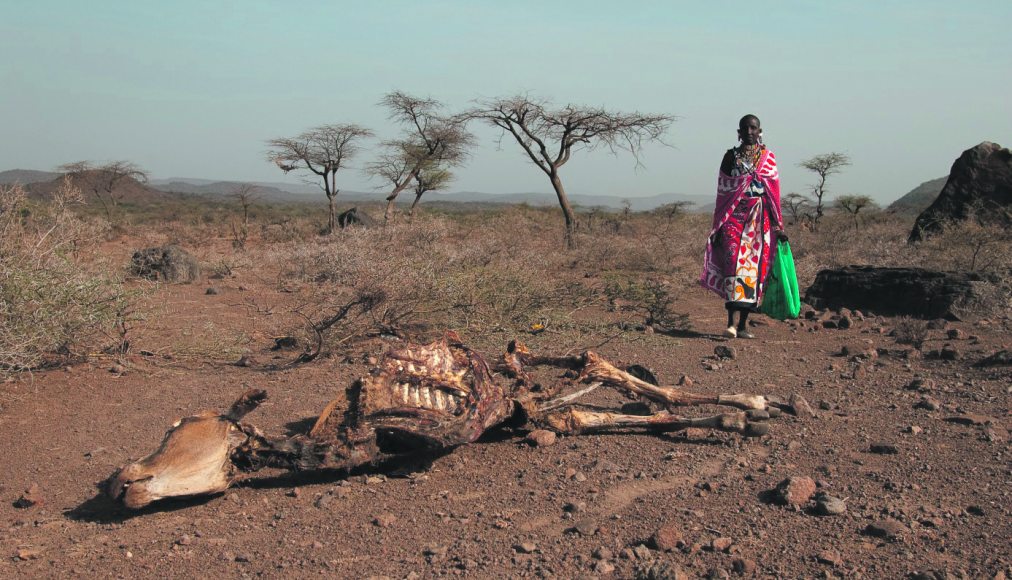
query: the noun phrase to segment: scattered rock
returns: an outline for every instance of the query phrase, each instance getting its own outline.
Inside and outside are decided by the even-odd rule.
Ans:
[[[924,393],[930,392],[936,389],[935,381],[931,379],[920,377],[915,377],[906,387],[907,390],[912,390]]]
[[[602,560],[609,560],[613,559],[614,555],[612,551],[606,547],[603,546],[596,549],[592,554],[595,559]]]
[[[220,292],[218,288],[214,287],[208,287],[205,292],[206,295],[218,295]]]
[[[820,493],[816,498],[816,513],[827,516],[838,515],[845,513],[847,508],[845,501],[836,497]]]
[[[601,560],[594,563],[593,568],[594,572],[603,575],[607,575],[612,573],[615,569],[615,565],[603,560]]]
[[[680,548],[683,544],[683,536],[679,527],[674,524],[666,524],[655,532],[651,538],[653,547],[658,550],[666,552],[670,552]]]
[[[965,339],[967,335],[963,330],[957,328],[953,328],[948,330],[946,334],[947,338],[954,340],[960,340]]]
[[[586,511],[587,507],[586,502],[580,501],[573,502],[568,502],[563,506],[563,510],[570,513],[580,513]]]
[[[175,544],[182,546],[188,546],[192,544],[193,540],[191,536],[185,534],[176,540]]]
[[[241,563],[248,563],[252,561],[252,556],[247,553],[240,553],[235,556],[234,561]]]
[[[446,546],[435,544],[430,544],[423,547],[423,555],[432,558],[439,558],[444,557],[447,553],[448,549]]]
[[[819,552],[816,558],[819,563],[826,564],[837,567],[843,564],[843,558],[838,551],[827,549]]]
[[[971,426],[983,426],[996,422],[993,418],[988,416],[977,414],[965,414],[946,418],[945,421],[957,424]]]
[[[751,576],[756,571],[756,564],[754,560],[737,557],[732,560],[732,568],[737,574],[742,575]]]
[[[736,359],[737,355],[736,349],[734,347],[727,345],[717,345],[714,349],[714,353],[717,358],[722,359],[732,360]]]
[[[526,541],[518,544],[514,546],[514,550],[519,553],[525,554],[529,554],[534,553],[538,549],[536,543],[530,541]]]
[[[45,503],[40,488],[37,483],[31,483],[27,490],[14,502],[14,507],[24,509],[31,507],[40,506]]]
[[[1002,366],[1008,366],[1012,365],[1012,351],[1006,350],[1000,350],[974,364],[975,367]]]
[[[920,427],[915,425],[911,425],[906,428],[906,432],[915,435],[921,434],[923,432],[923,428]]]
[[[710,545],[711,549],[715,552],[725,552],[729,550],[733,543],[732,539],[727,537],[719,537],[713,539]]]
[[[958,360],[962,358],[961,352],[954,346],[950,344],[945,344],[939,352],[939,358],[943,360],[953,361]]]
[[[386,528],[390,527],[397,521],[397,517],[390,513],[383,513],[374,517],[373,522],[377,527]]]
[[[940,402],[935,399],[931,397],[924,397],[914,405],[914,408],[919,409],[924,409],[930,411],[938,411],[941,407]]]
[[[571,529],[583,536],[587,537],[595,535],[599,528],[598,524],[591,519],[586,518],[576,522]]]
[[[799,506],[806,504],[812,497],[815,493],[817,487],[813,479],[809,477],[799,476],[792,476],[782,481],[774,491],[775,497],[778,502],[784,505]]]
[[[879,443],[872,443],[869,449],[871,453],[882,454],[887,454],[889,455],[898,454],[899,451],[896,445],[891,443],[877,442]]]
[[[15,553],[16,558],[24,561],[38,559],[42,554],[41,550],[34,548],[19,548]]]
[[[866,535],[893,540],[901,539],[907,529],[904,525],[893,519],[887,518],[867,525],[863,532]]]
[[[637,560],[651,560],[654,556],[651,550],[645,545],[639,544],[632,549],[633,554]]]
[[[688,375],[681,375],[677,383],[678,386],[691,387],[693,386],[694,382]]]
[[[795,415],[799,417],[808,418],[814,417],[816,415],[805,398],[796,393],[791,395],[788,401],[789,410]]]
[[[557,436],[554,432],[542,429],[532,430],[527,436],[526,441],[530,444],[537,447],[548,447],[555,444],[557,440]]]

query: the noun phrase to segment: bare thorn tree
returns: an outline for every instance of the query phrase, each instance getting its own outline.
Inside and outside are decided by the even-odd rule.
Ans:
[[[359,150],[359,141],[373,135],[372,131],[354,124],[321,125],[309,130],[294,138],[278,138],[267,141],[270,148],[267,158],[286,173],[295,170],[308,171],[322,179],[322,188],[326,195],[329,205],[328,234],[336,229],[336,217],[335,198],[339,191],[336,185],[336,174]]]
[[[242,220],[241,224],[232,223],[233,243],[236,248],[241,250],[245,248],[246,241],[249,233],[249,210],[251,206],[258,198],[256,192],[260,189],[257,185],[246,183],[239,183],[234,186],[231,193],[231,197],[237,201],[240,206],[242,213]]]
[[[416,174],[414,193],[415,193],[415,198],[410,208],[409,216],[413,217],[415,213],[422,196],[429,191],[436,191],[444,189],[453,179],[453,175],[449,170],[436,166],[431,168],[421,168]]]
[[[836,198],[835,203],[838,208],[847,212],[852,216],[855,227],[855,231],[859,229],[858,213],[865,208],[874,208],[878,206],[869,196],[863,195],[844,195]]]
[[[812,202],[809,198],[800,194],[792,192],[788,194],[782,199],[782,203],[786,208],[791,217],[791,225],[797,224],[801,216],[803,216],[807,207]]]
[[[58,166],[58,170],[71,177],[78,186],[88,191],[100,202],[108,219],[112,222],[112,211],[122,201],[123,191],[119,186],[124,185],[129,178],[145,184],[149,178],[147,172],[132,162],[120,160],[102,164],[95,164],[89,161],[79,161]]]
[[[574,149],[591,150],[605,146],[613,152],[620,150],[631,153],[639,165],[639,155],[644,144],[652,141],[663,142],[662,137],[674,119],[672,116],[614,112],[599,108],[570,105],[556,109],[547,101],[534,99],[526,95],[480,101],[478,106],[468,113],[470,117],[479,119],[512,135],[533,163],[547,175],[558,198],[565,220],[567,247],[574,248],[577,219],[564,188],[559,170],[569,160]]]
[[[432,99],[415,98],[398,90],[384,96],[380,104],[388,109],[390,118],[404,127],[403,138],[384,142],[384,152],[377,161],[367,167],[368,172],[389,182],[393,188],[386,198],[387,203],[384,215],[386,223],[392,219],[397,197],[424,170],[434,174],[439,170],[462,165],[466,160],[470,149],[474,143],[474,137],[466,129],[466,117],[442,115],[442,103]]]
[[[824,213],[824,197],[827,192],[826,185],[827,177],[841,172],[842,168],[850,165],[850,158],[846,154],[834,152],[814,156],[802,162],[800,166],[816,174],[819,179],[818,183],[811,186],[812,195],[816,202],[814,224],[816,228]]]

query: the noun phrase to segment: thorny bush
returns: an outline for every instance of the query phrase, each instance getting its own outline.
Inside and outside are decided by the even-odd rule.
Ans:
[[[21,185],[0,186],[0,345],[0,373],[34,369],[78,356],[87,349],[96,348],[114,334],[118,317],[127,310],[127,298],[114,274],[99,267],[90,270],[79,258],[82,250],[101,238],[104,232],[101,225],[80,219],[69,207],[82,200],[81,191],[66,180],[48,205],[30,203]]]

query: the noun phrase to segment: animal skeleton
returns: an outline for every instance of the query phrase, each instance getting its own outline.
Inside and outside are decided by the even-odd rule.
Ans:
[[[779,412],[761,395],[705,395],[686,392],[675,387],[654,385],[618,368],[590,350],[575,356],[536,356],[514,341],[493,365],[450,333],[445,339],[423,346],[411,345],[389,351],[367,377],[357,380],[347,392],[347,409],[339,413],[340,397],[328,404],[308,433],[286,437],[268,437],[242,419],[267,398],[264,390],[248,390],[226,413],[206,412],[177,421],[153,454],[114,473],[107,483],[107,494],[129,508],[140,508],[163,498],[221,493],[245,474],[268,466],[296,470],[352,468],[389,458],[406,457],[421,451],[438,452],[476,441],[485,431],[510,420],[567,434],[623,429],[675,431],[691,427],[709,428],[755,437],[768,433],[767,418]],[[648,416],[582,411],[572,406],[577,398],[603,385],[670,406],[714,404],[733,407],[740,410],[704,418],[689,418],[663,412]],[[544,366],[564,370],[589,386],[568,395],[560,395],[566,380],[546,389],[535,383],[528,371]]]

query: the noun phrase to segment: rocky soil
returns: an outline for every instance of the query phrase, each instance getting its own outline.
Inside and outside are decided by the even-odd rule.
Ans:
[[[754,341],[721,339],[724,313],[720,302],[693,289],[678,308],[691,313],[692,330],[670,334],[632,329],[590,342],[552,329],[523,339],[539,353],[593,348],[612,361],[648,366],[667,385],[685,377],[698,392],[756,392],[778,396],[793,412],[774,420],[770,435],[757,440],[697,431],[665,435],[621,434],[526,439],[523,432],[502,431],[441,457],[360,473],[289,474],[265,471],[216,498],[164,503],[138,513],[117,512],[94,487],[121,465],[152,452],[173,420],[206,409],[223,409],[247,386],[267,388],[272,400],[247,419],[270,434],[300,430],[386,346],[382,339],[289,370],[265,371],[264,364],[294,358],[291,352],[271,351],[272,322],[250,306],[278,293],[270,281],[250,276],[160,288],[151,298],[158,312],[143,323],[130,355],[120,360],[101,355],[63,369],[25,375],[0,385],[0,452],[5,468],[0,480],[0,573],[3,577],[132,576],[421,578],[436,577],[676,578],[707,577],[1000,578],[1012,576],[1012,465],[1009,444],[1012,369],[1008,362],[1010,319],[933,323],[920,350],[900,343],[891,334],[898,321],[848,312],[814,312],[786,324],[757,316]],[[248,367],[197,353],[198,345],[234,341],[249,353]],[[590,403],[617,408],[630,400],[597,390]],[[617,312],[587,311],[583,315],[620,322]],[[1006,350],[985,367],[976,363]],[[702,417],[716,409],[688,410]]]

